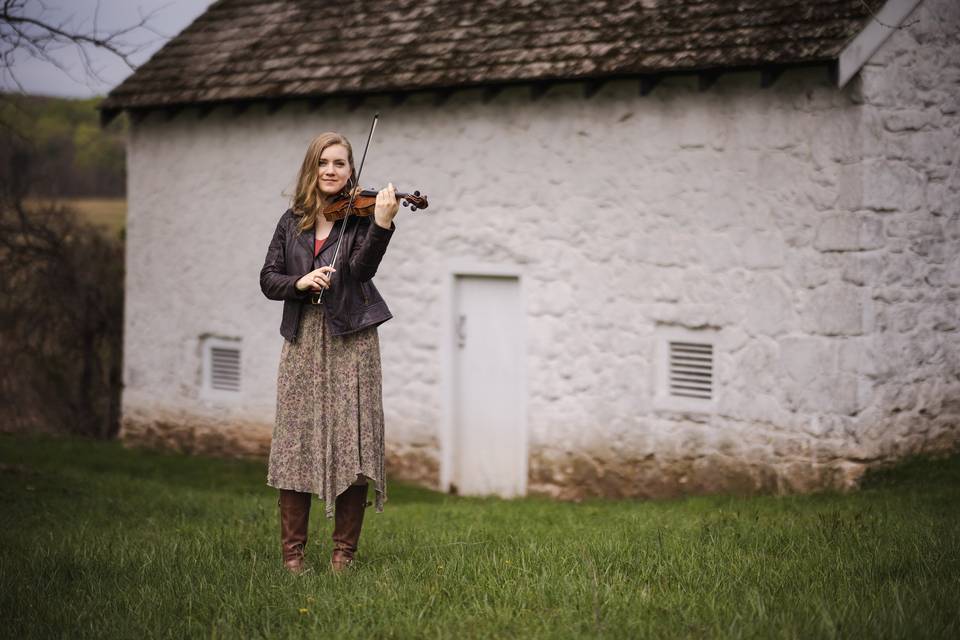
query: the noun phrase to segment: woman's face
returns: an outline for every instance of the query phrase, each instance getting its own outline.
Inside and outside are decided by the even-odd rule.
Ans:
[[[334,196],[344,189],[351,174],[351,170],[347,148],[340,144],[335,144],[325,148],[321,154],[319,162],[318,182],[321,193],[328,197]]]

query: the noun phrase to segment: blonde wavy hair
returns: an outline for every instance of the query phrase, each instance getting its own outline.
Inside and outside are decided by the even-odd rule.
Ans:
[[[295,193],[293,197],[291,207],[296,214],[302,217],[297,228],[301,233],[314,227],[322,206],[322,200],[318,185],[319,167],[319,162],[321,155],[326,148],[338,144],[343,145],[347,150],[351,174],[343,191],[349,192],[356,183],[356,169],[354,161],[352,147],[347,138],[335,132],[325,132],[315,137],[308,146],[303,162],[298,175]]]

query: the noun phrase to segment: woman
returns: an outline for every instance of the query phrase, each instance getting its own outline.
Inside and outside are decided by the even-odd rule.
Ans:
[[[284,301],[280,333],[285,338],[279,366],[276,420],[270,450],[267,484],[279,490],[282,553],[284,566],[295,575],[307,570],[303,557],[308,539],[308,522],[312,493],[324,500],[328,519],[335,514],[331,568],[338,573],[350,565],[355,554],[363,520],[368,480],[374,484],[376,510],[381,513],[386,499],[383,463],[384,437],[379,346],[376,326],[393,317],[372,281],[392,235],[398,204],[393,184],[378,193],[374,215],[329,222],[320,213],[324,205],[352,191],[356,182],[352,148],[346,137],[330,132],[317,136],[308,147],[299,175],[292,205],[279,220],[260,275],[261,289],[269,299]],[[344,237],[336,265],[331,265],[341,233]]]

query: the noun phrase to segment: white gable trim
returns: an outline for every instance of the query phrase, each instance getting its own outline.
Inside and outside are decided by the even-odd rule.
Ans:
[[[876,52],[894,31],[917,6],[922,0],[888,0],[875,16],[870,18],[864,29],[848,43],[839,56],[838,71],[838,87],[843,88],[847,82],[851,79]]]

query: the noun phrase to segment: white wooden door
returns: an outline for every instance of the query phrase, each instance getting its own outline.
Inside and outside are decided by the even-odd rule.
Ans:
[[[454,344],[454,449],[452,478],[458,492],[464,495],[499,495],[505,497],[522,495],[526,492],[527,450],[525,407],[525,365],[522,324],[523,320],[519,282],[517,277],[457,276],[455,285]]]

